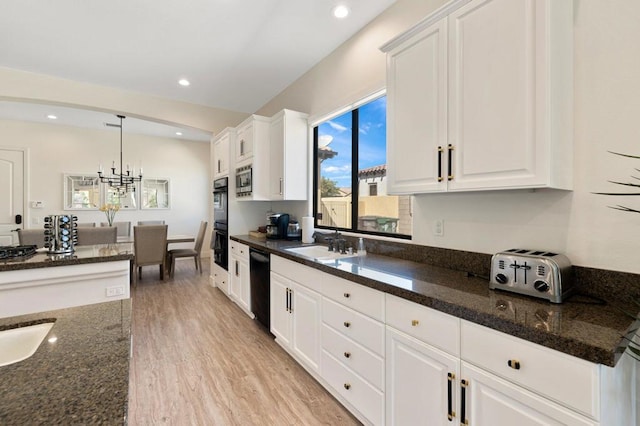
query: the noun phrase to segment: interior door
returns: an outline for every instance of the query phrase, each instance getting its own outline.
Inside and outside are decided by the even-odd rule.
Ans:
[[[20,215],[24,221],[24,168],[25,155],[24,151],[4,148],[0,150],[0,246],[7,245],[18,244],[18,238],[16,228],[24,228],[24,223],[17,225],[17,215]]]

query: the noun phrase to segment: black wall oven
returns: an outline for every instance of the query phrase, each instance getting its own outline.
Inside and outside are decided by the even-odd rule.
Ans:
[[[211,249],[213,250],[214,262],[228,271],[228,177],[223,178],[217,179],[213,182],[213,205],[214,215],[213,232],[211,240]]]

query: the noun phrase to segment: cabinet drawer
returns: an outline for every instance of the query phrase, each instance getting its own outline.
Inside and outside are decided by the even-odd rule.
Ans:
[[[322,285],[322,292],[325,296],[368,316],[380,321],[384,322],[384,293],[349,281],[329,274],[323,274]]]
[[[294,281],[316,291],[321,292],[323,276],[327,274],[320,271],[276,255],[271,255],[270,265],[271,271],[275,272],[282,276]]]
[[[386,293],[386,323],[391,326],[408,334],[426,343],[450,353],[454,355],[459,355],[460,351],[459,341],[460,343],[460,320],[455,317]]]
[[[323,298],[322,314],[323,322],[346,336],[377,354],[383,357],[385,344],[384,335],[384,324],[379,322],[330,300],[331,299]]]
[[[600,388],[599,369],[597,365],[524,340],[462,320],[461,329],[461,358],[482,368],[571,408],[597,419],[600,411],[599,400]]]
[[[325,324],[322,328],[322,342],[323,350],[329,353],[336,359],[359,375],[380,390],[384,389],[384,360],[370,351]]]
[[[333,389],[351,404],[374,425],[379,425],[383,424],[384,416],[384,394],[367,383],[356,374],[334,358],[327,352],[323,350],[322,357],[322,365],[323,377]]]
[[[230,244],[230,248],[231,254],[238,256],[241,259],[249,261],[249,248],[247,245],[240,243],[236,241],[231,241]]]

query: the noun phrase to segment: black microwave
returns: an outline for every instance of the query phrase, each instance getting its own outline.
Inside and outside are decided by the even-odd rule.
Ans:
[[[241,197],[250,196],[252,193],[252,165],[236,168],[236,196]]]

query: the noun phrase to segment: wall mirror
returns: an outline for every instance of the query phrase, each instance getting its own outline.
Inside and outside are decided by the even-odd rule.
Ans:
[[[105,185],[105,200],[103,204],[110,204],[119,206],[120,209],[133,210],[137,209],[137,195],[139,191],[139,187],[138,184],[135,184],[135,191],[127,193],[123,195],[118,194],[118,192],[109,186]]]
[[[163,178],[143,178],[142,182],[141,197],[141,209],[170,209],[169,196],[169,179]]]
[[[100,189],[99,180],[96,175],[68,174],[64,174],[64,201],[63,205],[65,210],[95,210],[99,208],[100,204]]]

